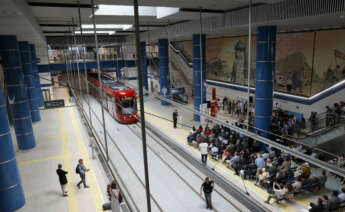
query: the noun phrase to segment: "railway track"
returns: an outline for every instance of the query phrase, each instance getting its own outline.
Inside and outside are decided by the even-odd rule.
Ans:
[[[173,168],[159,153],[159,151],[154,149],[151,145],[147,144],[148,149],[159,158],[160,158],[162,162],[174,172],[177,177],[181,180],[197,195],[203,200],[205,200],[204,197],[200,196],[198,190],[184,179],[178,172],[178,171]],[[150,131],[147,131],[147,132],[151,138],[167,152],[173,157],[181,164],[185,167],[190,171],[202,181],[205,179],[200,175],[200,174],[193,170],[187,165],[185,161],[182,160],[173,153],[171,149],[170,149],[165,145],[163,145],[161,141],[154,136]],[[237,211],[241,212],[244,210],[242,210],[230,200],[224,196],[221,192],[218,191],[218,189],[214,188],[214,192],[218,193],[220,196],[236,209]],[[137,129],[135,129],[131,126],[128,126],[137,137],[141,139],[141,136]],[[138,122],[137,124],[133,126],[137,126],[140,130],[141,125]],[[217,212],[220,211],[213,207],[213,210]]]

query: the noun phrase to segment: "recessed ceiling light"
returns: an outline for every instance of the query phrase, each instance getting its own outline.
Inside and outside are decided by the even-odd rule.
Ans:
[[[134,16],[134,8],[133,6],[123,5],[107,5],[101,4],[97,6],[99,7],[98,8],[94,15],[99,15],[118,16]],[[159,7],[143,6],[139,6],[138,8],[139,16],[152,16],[157,18],[158,19],[166,17],[174,14],[179,12],[180,10],[179,8],[171,7]]]
[[[101,29],[119,29],[126,30],[131,28],[133,26],[129,24],[98,24],[97,23],[96,28]],[[92,29],[93,27],[93,25],[91,24],[83,24],[82,27],[84,29]]]
[[[116,31],[96,31],[97,34],[107,34],[112,35],[116,33]],[[95,32],[93,31],[83,31],[83,34],[92,34]],[[81,31],[75,31],[76,34],[81,34]]]
[[[118,16],[134,16],[134,8],[133,6],[117,5],[105,5],[101,4],[97,6],[99,7],[95,13],[95,15],[99,15]],[[139,6],[139,15],[142,16],[156,16],[156,12],[155,7],[141,6]]]

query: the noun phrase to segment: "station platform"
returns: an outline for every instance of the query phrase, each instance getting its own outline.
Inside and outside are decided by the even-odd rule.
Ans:
[[[24,191],[27,203],[23,211],[86,211],[102,211],[101,205],[107,201],[106,189],[109,179],[100,160],[91,158],[91,150],[89,146],[89,136],[88,131],[83,123],[81,115],[76,106],[69,102],[69,96],[66,88],[54,88],[54,99],[65,99],[66,107],[62,108],[40,110],[42,120],[34,126],[37,147],[30,151],[17,151],[17,158]],[[188,211],[193,212],[206,211],[204,197],[199,194],[201,184],[206,175],[191,165],[175,152],[159,141],[160,140],[148,131],[147,138],[148,157],[152,211]],[[99,142],[101,151],[108,149],[109,160],[122,183],[122,192],[127,195],[137,211],[146,211],[146,201],[143,158],[140,129],[139,125],[121,125],[105,110],[105,119],[107,146],[105,142],[100,105],[93,97],[89,96],[88,101],[82,99],[82,107],[87,115],[91,111],[91,122]],[[193,115],[172,105],[166,106],[161,106],[160,101],[153,94],[145,98],[145,115],[146,121],[162,132],[195,159],[200,161],[200,154],[199,150],[187,144],[186,138],[189,134],[190,128],[187,126],[199,126],[198,122],[193,122]],[[266,211],[306,211],[309,202],[330,191],[324,190],[299,196],[288,202],[265,204],[264,200],[269,196],[265,190],[255,185],[253,181],[244,180],[223,164],[210,158],[209,157],[207,167],[236,187],[238,192],[244,193],[247,189],[249,194],[248,198],[260,205]],[[216,184],[213,194],[213,201],[214,211],[251,211],[248,207],[229,194],[221,186]],[[79,177],[75,172],[75,167],[79,158],[83,158],[87,167],[92,170],[86,175],[90,189],[81,188],[80,190],[76,187]],[[62,197],[56,171],[58,163],[63,164],[63,168],[68,172],[68,197]],[[174,130],[172,120],[172,111],[177,108],[179,112],[179,123],[183,124]],[[328,180],[326,186],[330,189],[341,187],[334,180]]]
[[[192,146],[187,143],[187,136],[189,135],[192,126],[198,127],[201,123],[193,121],[193,114],[173,105],[165,106],[161,106],[161,100],[153,94],[145,99],[145,119],[157,127],[178,144],[185,149],[196,158],[201,159],[200,153],[198,149]],[[342,187],[339,180],[332,175],[328,174],[327,177],[326,189],[316,192],[303,194],[295,197],[290,201],[281,201],[278,203],[272,203],[269,205],[264,203],[268,196],[268,192],[260,187],[255,185],[253,180],[244,180],[239,176],[235,175],[234,171],[230,169],[224,164],[218,161],[214,160],[209,156],[207,164],[208,167],[223,176],[229,181],[237,186],[241,192],[245,192],[247,190],[252,197],[263,204],[271,211],[300,211],[304,212],[308,211],[309,202],[313,202],[318,198],[325,194],[329,195],[331,191]],[[217,119],[219,119],[233,123],[238,120],[238,117],[229,115],[221,110],[217,115]],[[177,129],[173,128],[172,114],[175,109],[177,109],[179,114]],[[317,168],[312,167],[312,173],[319,177],[321,174],[321,170]],[[185,105],[188,107],[192,108],[192,105]]]
[[[69,104],[67,90],[63,88],[58,88],[54,90],[54,99],[65,99],[68,106],[63,108],[49,109],[45,109],[41,110],[41,121],[33,125],[36,141],[36,147],[28,151],[16,151],[16,156],[19,168],[23,189],[25,193],[26,203],[22,211],[29,212],[45,211],[49,212],[64,211],[78,211],[89,212],[102,211],[102,204],[107,201],[106,190],[106,186],[109,182],[98,160],[93,160],[90,156],[89,137],[85,128],[82,124],[76,107]],[[74,172],[79,158],[83,159],[85,164],[90,170],[86,175],[87,184],[91,187],[85,190],[83,186],[79,190],[76,185],[80,181],[80,177]],[[62,164],[64,170],[68,172],[67,176],[68,182],[68,197],[62,197],[61,189],[56,171],[58,164]],[[12,128],[12,137],[14,141],[15,148],[18,149],[16,145],[15,135]]]

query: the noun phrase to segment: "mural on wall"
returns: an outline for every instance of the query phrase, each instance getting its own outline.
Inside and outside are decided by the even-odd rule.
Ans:
[[[312,80],[312,94],[319,92],[331,86],[344,79],[345,79],[345,30],[333,30],[329,31],[319,31],[316,36],[314,66],[314,74]],[[322,80],[314,80],[317,75]]]
[[[206,75],[207,79],[211,79],[221,81],[244,85],[247,83],[247,77],[248,73],[247,69],[248,63],[248,41],[247,37],[234,37],[228,38],[207,39],[206,44],[207,51],[206,56],[206,65],[207,63],[206,71],[207,71]],[[253,37],[252,42],[252,64],[255,64],[255,37]],[[252,80],[255,75],[254,71],[256,66],[252,66],[251,78]]]
[[[280,34],[277,36],[276,49],[276,54],[275,75],[274,79],[275,85],[275,89],[278,91],[290,93],[299,95],[308,96],[310,93],[311,78],[312,74],[313,51],[314,33],[312,32],[305,33],[298,33]],[[316,77],[315,79],[320,79]]]
[[[277,35],[274,86],[275,90],[281,92],[304,96],[311,96],[345,79],[345,30],[326,30],[324,31],[297,33],[282,33]],[[247,37],[231,37],[229,38],[214,38],[206,40],[206,61],[207,65],[206,70],[206,79],[219,81],[243,85],[247,85],[248,47],[248,41]],[[251,73],[251,85],[253,86],[255,82],[256,48],[256,39],[253,35],[252,42]],[[192,41],[177,42],[177,47],[190,57],[192,57]]]

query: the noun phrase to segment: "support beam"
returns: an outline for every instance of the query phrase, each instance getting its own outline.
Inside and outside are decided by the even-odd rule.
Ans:
[[[11,136],[10,128],[7,115],[6,107],[6,103],[4,100],[2,90],[2,86],[0,86],[0,203],[0,211],[7,212],[14,211],[18,211],[25,206],[25,199],[24,194],[21,183],[14,149]]]
[[[206,63],[205,34],[194,34],[193,37],[193,84],[194,106],[194,110],[199,111],[200,111],[200,105],[206,102],[206,90],[205,83],[206,67]],[[196,121],[200,121],[200,117],[198,114],[194,114],[194,120]]]
[[[16,36],[12,35],[0,35],[0,56],[2,59],[2,64],[8,97],[9,102],[13,119],[15,132],[19,149],[24,150],[32,149],[36,146],[35,141],[32,125],[31,113],[26,91],[23,72],[20,57],[20,53],[18,44]]]
[[[43,97],[41,88],[40,83],[40,79],[38,69],[36,53],[35,45],[31,44],[29,44],[31,52],[32,66],[33,71],[35,74],[34,73],[35,78],[36,92],[35,97],[39,97],[39,106],[42,107],[43,105]]]
[[[19,41],[19,46],[21,54],[21,59],[23,68],[24,78],[27,89],[27,93],[30,107],[31,113],[32,122],[38,122],[41,120],[39,107],[40,103],[40,97],[37,97],[36,94],[35,73],[32,67],[31,50],[29,44],[25,41],[21,41],[20,43]]]
[[[74,8],[79,8],[77,7],[84,8],[92,8],[92,5],[90,4],[82,4],[68,3],[55,3],[39,2],[28,2],[29,7],[30,6],[43,7],[57,7]]]
[[[148,90],[148,86],[147,71],[147,63],[146,46],[146,42],[140,42],[140,52],[142,72],[143,86],[145,89],[147,94]]]
[[[160,94],[165,97],[170,95],[170,83],[169,64],[169,58],[168,47],[169,49],[168,39],[160,39],[158,40],[159,52],[159,73],[160,79]],[[165,101],[161,100],[161,105],[165,106],[169,105],[169,103]]]
[[[272,122],[273,92],[273,76],[275,65],[275,58],[276,26],[263,26],[258,28],[257,33],[256,76],[255,104],[255,126],[258,130],[256,131],[264,130],[260,132],[263,137],[269,138],[269,134],[265,133],[270,131]]]

